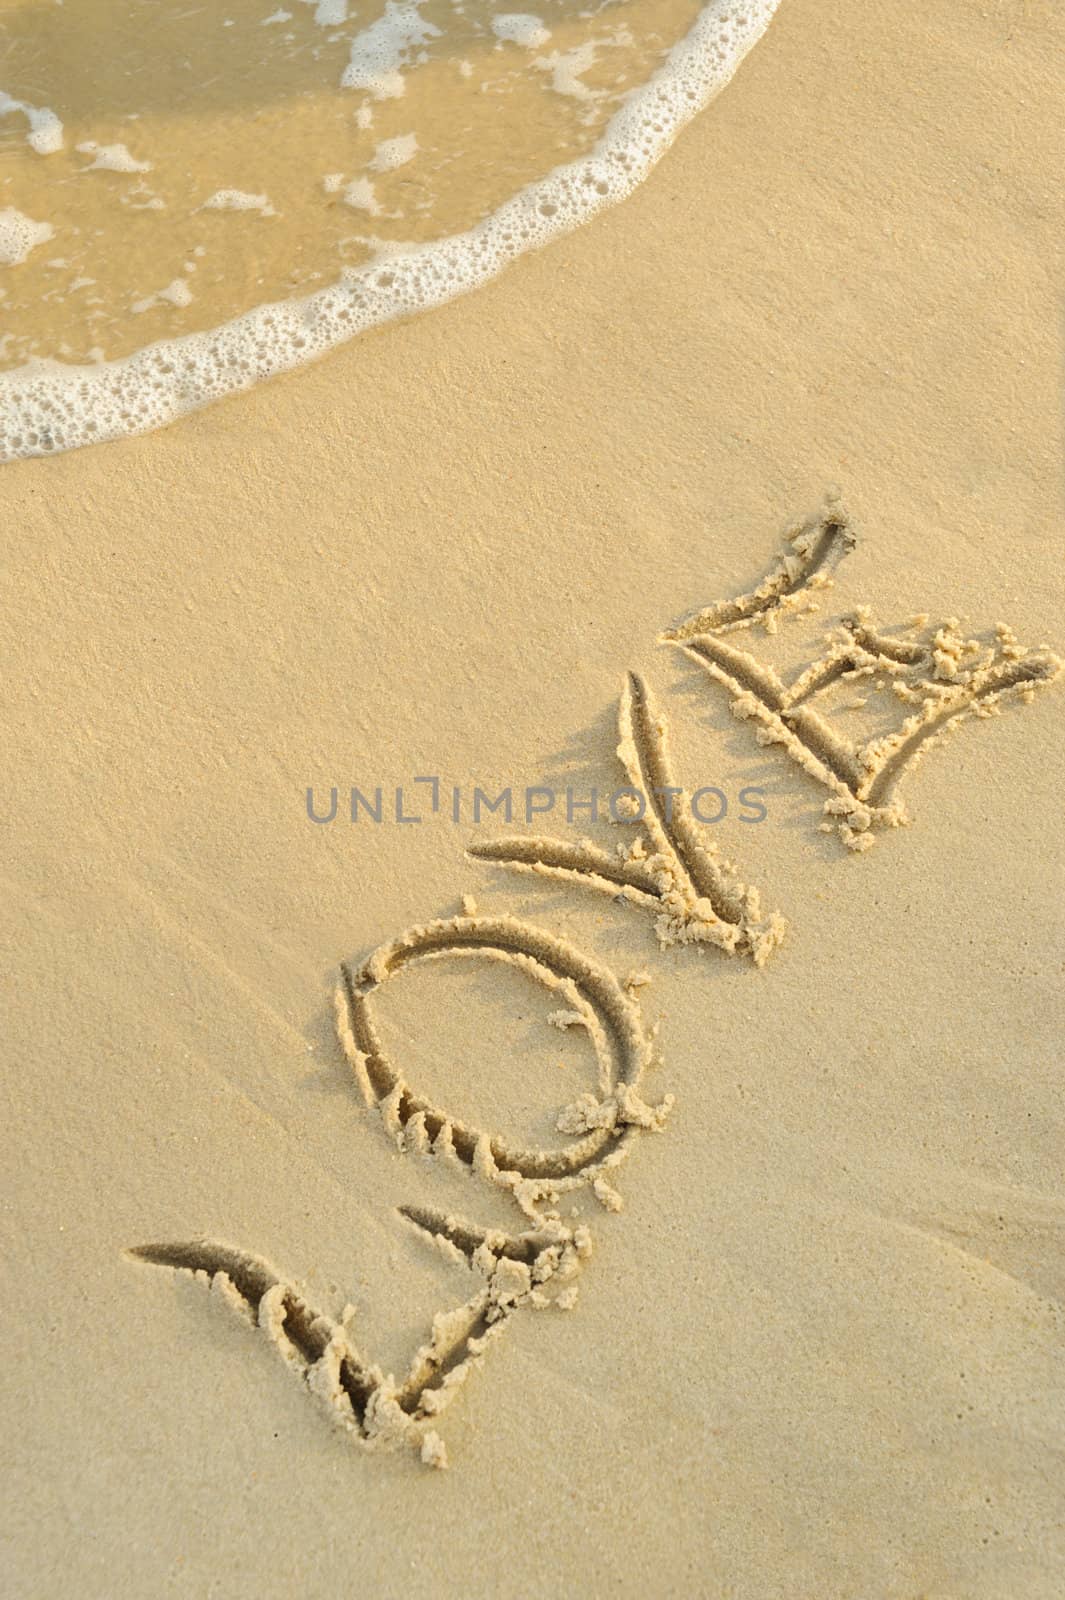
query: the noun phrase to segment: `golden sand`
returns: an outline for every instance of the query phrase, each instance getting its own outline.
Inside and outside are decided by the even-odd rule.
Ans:
[[[9,1012],[3,1318],[10,1593],[19,1594],[703,1596],[733,1600],[1055,1600],[1062,1588],[1063,1258],[1061,686],[1012,678],[999,716],[972,715],[983,688],[1062,647],[1062,16],[1052,5],[935,0],[919,10],[786,0],[764,41],[633,198],[475,294],[151,435],[0,472],[9,815],[4,865]],[[618,789],[639,691],[654,698],[640,732],[644,765],[665,725],[677,785],[764,790],[765,822],[730,813],[700,844],[789,925],[760,968],[734,938],[660,943],[651,889],[683,885],[695,857],[658,814],[644,901],[570,877],[479,859],[489,841],[524,831],[631,862],[640,823],[453,821],[413,784]],[[821,712],[842,750],[802,722],[801,749],[857,759],[915,717],[956,708],[951,737],[899,777],[908,821],[855,853],[833,829],[878,795],[835,792],[777,736],[796,722],[734,717],[726,650],[754,659],[740,692],[784,686],[830,656]],[[773,555],[797,526],[817,527],[828,485],[839,485],[854,544],[816,586]],[[347,786],[384,791],[383,821],[347,821]],[[309,821],[306,788],[342,795],[334,823]],[[567,1171],[535,1155],[581,1146],[589,1158]],[[424,821],[395,822],[396,786]],[[500,954],[450,957],[477,935]]]

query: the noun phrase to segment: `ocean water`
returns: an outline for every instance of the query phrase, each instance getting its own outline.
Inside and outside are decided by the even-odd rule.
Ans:
[[[473,0],[14,0],[0,0],[0,459],[43,454],[150,429],[217,397],[300,363],[382,320],[436,305],[487,280],[521,252],[545,243],[632,191],[690,117],[725,83],[767,25],[778,0],[598,0],[536,0],[530,13]]]

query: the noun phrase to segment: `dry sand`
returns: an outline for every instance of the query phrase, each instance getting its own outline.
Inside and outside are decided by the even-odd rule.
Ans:
[[[148,437],[3,471],[6,980],[9,1014],[3,1245],[6,1592],[12,1595],[730,1596],[730,1600],[1050,1600],[1063,1590],[1062,911],[1060,686],[955,733],[905,784],[912,824],[857,855],[817,828],[825,793],[781,751],[760,747],[705,670],[655,639],[690,613],[756,584],[786,525],[838,481],[861,537],[814,620],[728,636],[741,649],[811,660],[822,621],[864,602],[892,626],[922,610],[1062,645],[1061,196],[1064,20],[1049,2],[938,0],[918,8],[785,0],[767,38],[634,198],[467,300],[360,340],[322,363]],[[577,1200],[595,1241],[570,1312],[517,1310],[439,1426],[451,1467],[432,1473],[408,1450],[369,1452],[331,1422],[272,1347],[191,1277],[129,1260],[128,1245],[206,1236],[261,1256],[331,1316],[352,1302],[359,1348],[399,1375],[435,1314],[470,1297],[470,1275],[397,1217],[397,1205],[452,1208],[489,1226],[522,1226],[504,1191],[397,1148],[362,1099],[333,1027],[336,971],[414,924],[455,915],[466,892],[485,916],[519,915],[617,974],[650,973],[636,997],[664,1058],[641,1086],[650,1103],[676,1096],[663,1131],[635,1135],[619,1213]],[[647,909],[465,859],[466,824],[310,824],[305,787],[394,785],[428,773],[464,785],[617,784],[615,708],[626,668],[644,674],[669,722],[678,782],[766,787],[768,820],[712,830],[790,928],[763,968],[709,946],[659,948]],[[551,1110],[595,1087],[587,1040],[542,1025],[555,1002],[513,968],[465,960],[413,969],[380,1002],[402,1075],[455,1118],[519,1143],[554,1144]]]

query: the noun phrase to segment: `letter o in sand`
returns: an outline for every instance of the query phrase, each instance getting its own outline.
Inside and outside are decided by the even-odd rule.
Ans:
[[[336,996],[338,1033],[368,1106],[376,1107],[403,1149],[453,1156],[473,1172],[534,1202],[589,1183],[624,1158],[631,1135],[640,1126],[657,1126],[660,1119],[639,1098],[639,1087],[652,1053],[637,1006],[611,973],[571,944],[506,915],[500,918],[458,917],[415,926],[377,948],[357,970],[344,964]],[[593,1044],[598,1064],[598,1101],[586,1097],[598,1114],[576,1141],[555,1149],[532,1151],[513,1148],[490,1132],[458,1122],[414,1091],[386,1054],[373,1021],[373,998],[387,981],[412,962],[473,953],[508,963],[549,989],[580,1017]]]

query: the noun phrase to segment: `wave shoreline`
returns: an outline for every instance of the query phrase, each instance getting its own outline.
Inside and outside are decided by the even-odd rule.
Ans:
[[[768,26],[780,0],[710,0],[686,35],[671,50],[664,64],[617,110],[591,154],[565,164],[519,191],[473,229],[427,244],[398,250],[345,274],[341,281],[308,296],[263,304],[212,329],[154,342],[121,360],[78,366],[41,358],[0,377],[0,462],[47,455],[153,431],[192,411],[302,365],[377,325],[443,304],[492,280],[514,259],[572,231],[637,189],[683,128],[725,86]]]

